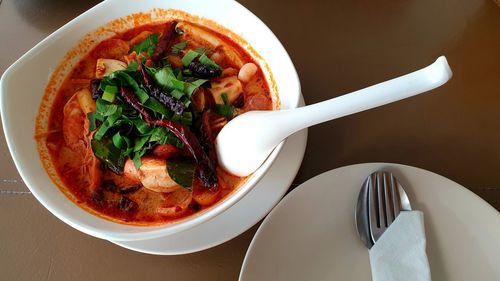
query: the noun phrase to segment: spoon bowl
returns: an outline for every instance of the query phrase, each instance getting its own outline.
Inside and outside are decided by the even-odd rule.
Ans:
[[[236,117],[223,128],[217,137],[215,145],[218,158],[220,165],[229,172],[238,176],[248,176],[258,169],[276,146],[288,136],[302,129],[331,120],[380,106],[429,91],[446,83],[453,75],[445,57],[441,56],[432,64],[419,70],[363,89],[318,103],[293,109],[274,111],[251,111]]]

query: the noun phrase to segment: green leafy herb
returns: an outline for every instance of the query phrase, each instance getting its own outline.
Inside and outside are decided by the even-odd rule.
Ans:
[[[174,89],[170,94],[170,95],[178,100],[180,100],[184,95],[184,93],[183,92],[176,89]]]
[[[171,67],[167,66],[158,70],[154,73],[154,77],[157,83],[164,88],[168,90],[172,90],[179,86],[179,83],[173,81],[177,80],[178,81],[177,79],[172,70]],[[183,88],[183,84],[180,89],[182,92]],[[179,81],[180,82],[182,83],[182,81]]]
[[[118,81],[119,83],[113,82],[116,84],[114,85],[118,84],[123,87],[127,87],[132,89],[138,98],[141,103],[144,103],[149,97],[145,90],[143,89],[133,77],[124,70],[119,70],[121,71],[116,71],[105,77],[103,78],[106,78],[101,81],[101,86],[102,88],[102,84],[105,79]],[[114,83],[110,81],[109,81],[104,82],[107,83]]]
[[[123,170],[125,160],[125,156],[121,152],[121,150],[116,148],[112,143],[105,143],[98,140],[94,138],[91,142],[91,146],[95,156],[103,163],[113,171],[120,174],[124,171]]]
[[[87,115],[89,122],[89,129],[90,131],[94,131],[98,126],[97,121],[101,121],[102,122],[104,120],[104,116],[101,114],[97,112],[89,112]]]
[[[112,141],[115,147],[119,149],[124,148],[128,148],[129,143],[130,143],[127,137],[121,135],[120,132],[118,132],[112,137]]]
[[[147,150],[145,149],[143,149],[139,151],[134,153],[134,155],[132,159],[137,170],[138,169],[140,168],[142,163],[141,161],[141,157],[145,154]]]
[[[192,188],[194,175],[196,164],[190,159],[177,159],[174,161],[167,161],[167,171],[169,175],[176,183],[189,190],[193,189]]]
[[[147,56],[152,56],[156,47],[158,43],[159,34],[155,33],[146,38],[144,41],[132,47],[131,52],[135,51],[138,54],[142,54],[140,53],[145,52],[149,55]]]
[[[173,54],[177,54],[182,50],[186,48],[188,44],[188,41],[183,41],[181,42],[176,44],[172,46],[172,52]]]
[[[202,85],[208,82],[208,80],[204,79],[198,79],[192,82],[185,82],[186,86],[185,89],[185,93],[190,97],[191,97],[195,90]]]
[[[136,152],[140,151],[148,141],[149,140],[151,136],[149,135],[147,135],[136,139],[134,145],[133,151]]]
[[[221,97],[224,103],[225,104],[216,104],[216,109],[219,114],[225,117],[229,120],[233,118],[234,116],[235,110],[234,106],[233,106],[229,103],[228,98],[226,93],[222,93]]]
[[[148,108],[155,112],[165,116],[168,117],[172,116],[173,113],[166,107],[161,103],[159,101],[152,97],[150,97],[143,105],[147,108]]]
[[[101,140],[109,129],[113,127],[114,124],[120,117],[122,113],[122,108],[112,104],[108,107],[108,111],[106,112],[107,116],[97,131],[94,136],[94,139]]]
[[[138,65],[137,61],[131,61],[125,70],[125,71],[130,72],[134,72],[138,70]]]
[[[162,127],[156,127],[152,130],[151,135],[149,141],[152,142],[159,142],[165,138],[168,132],[168,131],[166,128]]]
[[[143,134],[141,135],[147,134],[150,130],[151,129],[148,125],[142,118],[138,117],[137,118],[131,119],[131,121],[134,125],[137,130],[138,130],[139,134]]]

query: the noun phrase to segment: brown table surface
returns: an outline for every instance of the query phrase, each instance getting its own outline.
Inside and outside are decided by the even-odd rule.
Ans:
[[[313,103],[346,93],[417,69],[431,63],[438,55],[446,55],[454,73],[452,80],[444,86],[430,93],[310,128],[305,159],[294,184],[298,184],[325,171],[346,165],[367,162],[394,162],[420,167],[440,174],[462,184],[500,210],[500,203],[500,56],[500,9],[492,0],[420,0],[398,1],[340,0],[332,1],[310,0],[249,1],[245,0],[243,4],[268,24],[285,46],[297,68],[306,102]],[[31,196],[17,173],[7,149],[3,134],[0,149],[0,280],[236,280],[246,251],[256,227],[226,243],[202,252],[178,256],[154,256],[133,252],[76,231],[54,217]],[[4,0],[0,6],[0,73],[24,53],[50,33],[98,1],[33,0]]]

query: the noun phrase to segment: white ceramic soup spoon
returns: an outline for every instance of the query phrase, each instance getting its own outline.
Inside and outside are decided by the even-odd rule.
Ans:
[[[221,166],[229,172],[238,176],[245,176],[249,175],[259,168],[275,147],[288,136],[302,129],[327,121],[366,110],[387,104],[425,92],[441,86],[451,78],[452,72],[445,57],[441,56],[433,64],[414,72],[347,94],[314,104],[294,109],[273,111],[251,111],[238,116],[229,122],[220,132],[215,142],[218,159]]]

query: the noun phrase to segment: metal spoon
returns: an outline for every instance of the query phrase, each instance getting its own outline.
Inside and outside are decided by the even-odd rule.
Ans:
[[[445,57],[441,56],[432,64],[424,68],[406,75],[322,102],[294,109],[274,111],[250,111],[231,120],[220,132],[215,143],[219,164],[230,173],[240,176],[246,176],[258,169],[276,146],[288,136],[302,129],[324,122],[407,98],[436,88],[447,82],[451,78],[452,73]]]

